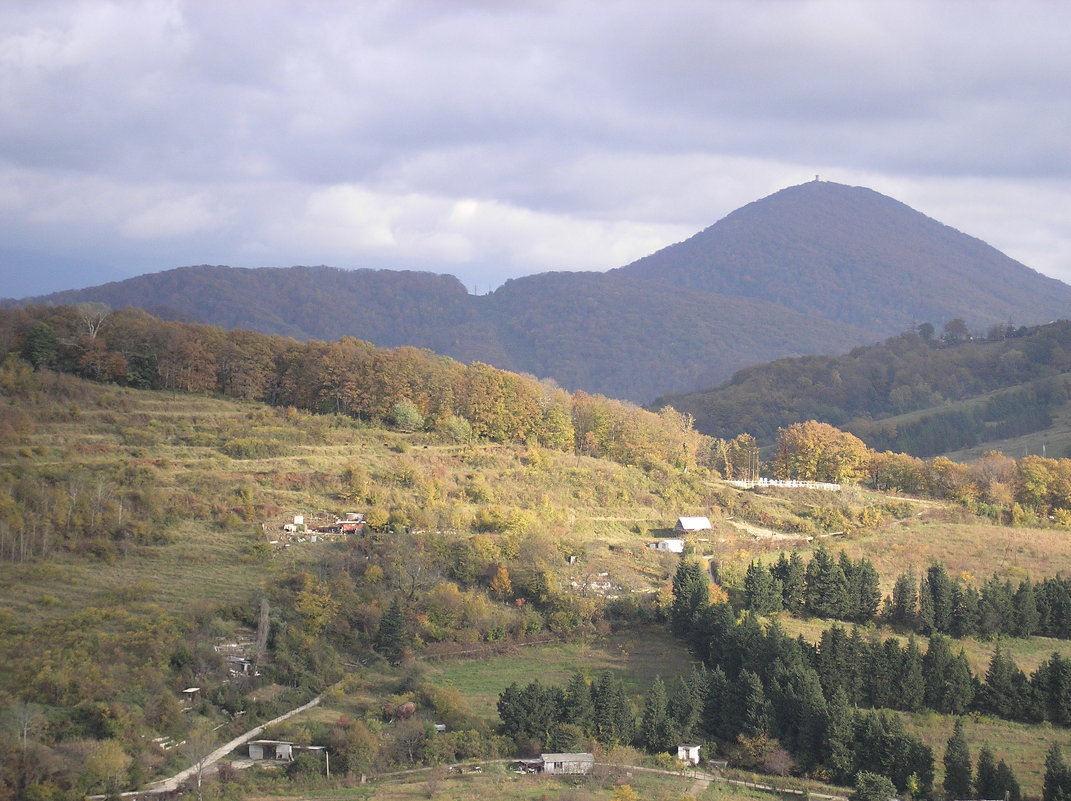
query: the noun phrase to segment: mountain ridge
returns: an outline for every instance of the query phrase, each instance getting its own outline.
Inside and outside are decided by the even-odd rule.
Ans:
[[[344,270],[330,267],[234,268],[206,265],[169,270],[90,288],[7,302],[11,304],[102,302],[114,307],[132,305],[179,318],[306,339],[362,338],[384,348],[405,345],[426,348],[465,362],[478,361],[555,380],[569,390],[582,389],[641,402],[670,393],[684,393],[716,385],[741,368],[789,356],[839,352],[904,331],[916,320],[940,323],[959,316],[975,327],[1001,322],[1036,323],[1071,316],[1071,287],[1040,274],[983,243],[873,190],[824,182],[811,182],[783,190],[742,207],[688,239],[606,273],[557,271],[511,279],[488,295],[471,296],[455,276],[408,270]]]

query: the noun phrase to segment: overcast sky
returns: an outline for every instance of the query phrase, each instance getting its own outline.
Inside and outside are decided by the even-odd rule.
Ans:
[[[613,268],[694,234],[743,204],[820,175],[825,180],[870,187],[993,245],[1043,273],[1071,282],[1071,3],[1048,2],[778,2],[767,0],[509,2],[505,0],[360,2],[186,0],[137,2],[3,0],[0,17],[0,296],[16,297],[84,286],[184,265],[389,267],[451,273],[482,293],[511,277],[550,270]]]

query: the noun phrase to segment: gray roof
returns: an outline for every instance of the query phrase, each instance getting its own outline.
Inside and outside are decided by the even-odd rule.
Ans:
[[[590,753],[545,753],[540,755],[544,762],[575,762],[594,761],[594,756]]]

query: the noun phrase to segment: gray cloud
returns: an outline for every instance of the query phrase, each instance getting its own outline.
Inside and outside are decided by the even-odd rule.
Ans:
[[[202,261],[255,267],[315,263],[445,270],[485,289],[513,276],[549,269],[602,269],[618,266],[704,227],[746,202],[814,176],[868,185],[989,242],[1044,273],[1071,279],[1071,234],[1067,227],[1071,172],[1066,141],[1071,118],[1071,55],[1065,45],[1071,8],[1048,2],[684,2],[326,2],[253,0],[12,1],[0,10],[0,218],[2,295],[24,295],[97,282]]]

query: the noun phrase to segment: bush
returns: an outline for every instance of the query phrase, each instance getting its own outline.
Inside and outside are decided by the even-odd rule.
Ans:
[[[418,431],[424,428],[425,422],[424,417],[413,403],[406,400],[396,402],[391,413],[391,421],[398,430],[405,432],[413,432]]]
[[[891,780],[884,776],[866,771],[860,771],[856,777],[855,791],[851,796],[852,801],[890,801],[896,798],[896,789]]]
[[[238,459],[242,460],[268,458],[284,455],[285,449],[281,443],[275,440],[267,440],[255,437],[239,437],[227,440],[221,448],[222,452],[233,459]]]

